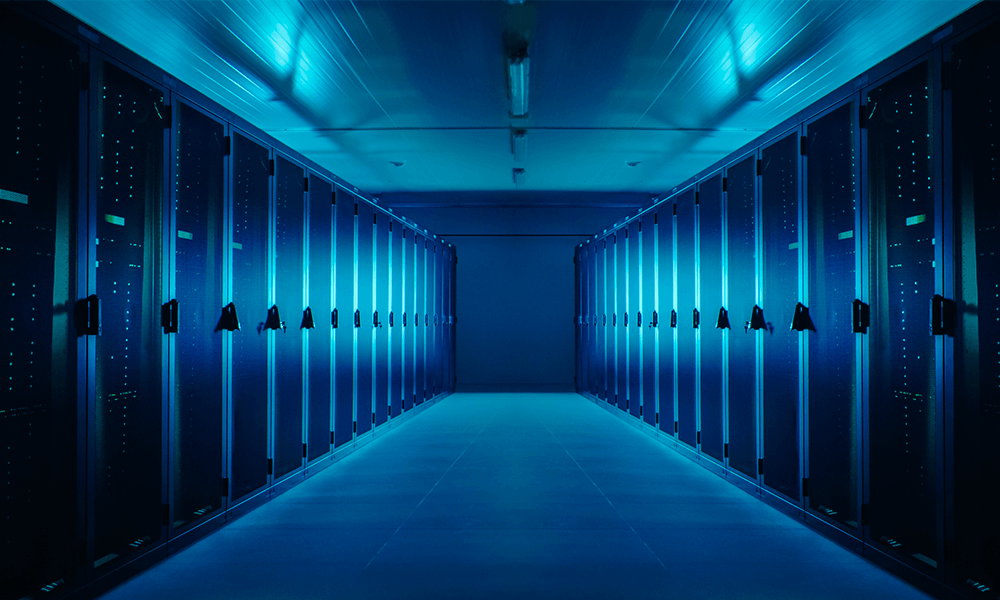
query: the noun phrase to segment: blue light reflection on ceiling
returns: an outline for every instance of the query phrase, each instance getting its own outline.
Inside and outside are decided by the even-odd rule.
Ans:
[[[370,191],[512,189],[509,127],[529,129],[533,147],[524,166],[532,189],[665,191],[968,8],[975,0],[887,0],[799,2],[759,0],[660,2],[529,2],[514,6],[499,2],[353,2],[278,0],[164,1],[134,0],[55,0],[58,5],[291,146],[309,140],[300,151],[356,185]],[[530,115],[523,119],[511,119],[506,87],[505,44],[513,36],[528,39],[531,62]]]

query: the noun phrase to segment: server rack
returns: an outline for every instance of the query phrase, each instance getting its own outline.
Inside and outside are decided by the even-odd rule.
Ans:
[[[1000,598],[1000,522],[993,511],[998,485],[995,442],[999,434],[1000,336],[996,275],[995,132],[992,104],[1000,15],[993,5],[981,4],[654,202],[651,206],[582,244],[598,248],[651,214],[660,216],[655,252],[660,262],[642,277],[653,281],[663,324],[677,329],[657,332],[659,426],[650,432],[770,503],[936,595]],[[691,287],[703,318],[695,339],[696,369],[684,358],[684,319],[667,313],[672,298],[682,317]],[[696,406],[696,453],[689,446],[691,406]],[[678,405],[677,426],[664,424],[673,401]],[[593,290],[614,297],[615,289],[587,282]],[[671,377],[701,379],[691,394],[691,383],[670,382]],[[676,210],[676,223],[664,227],[663,215]],[[694,230],[695,250],[684,236]],[[694,189],[694,215],[687,210]],[[652,366],[644,351],[643,368]]]
[[[656,426],[656,403],[657,396],[656,387],[658,364],[656,358],[656,337],[659,325],[659,318],[655,301],[655,276],[657,260],[656,253],[656,235],[657,221],[655,213],[649,212],[642,216],[641,236],[640,273],[641,299],[640,303],[642,318],[639,324],[641,339],[641,355],[638,361],[641,367],[642,387],[641,401],[639,411],[643,419],[651,426]]]
[[[627,351],[628,361],[628,395],[625,408],[629,413],[636,417],[640,416],[642,401],[641,391],[642,383],[642,365],[640,361],[642,315],[640,299],[640,286],[641,220],[631,222],[628,229],[626,259],[627,257],[627,294],[628,310],[625,323],[628,341]]]
[[[327,455],[332,448],[335,423],[333,412],[333,353],[334,333],[332,317],[335,305],[333,292],[334,260],[334,197],[333,184],[314,172],[310,172],[307,187],[309,226],[308,232],[307,303],[308,315],[303,316],[303,329],[307,337],[307,385],[306,389],[307,419],[306,458],[308,465]]]
[[[722,173],[716,173],[699,183],[696,197],[699,227],[698,260],[698,301],[702,324],[699,330],[698,358],[699,396],[700,417],[698,434],[701,452],[721,464],[724,459],[725,436],[724,427],[726,379],[724,372],[724,345],[726,338],[732,331],[722,295],[724,276],[723,260],[724,250],[722,242],[723,210]]]
[[[355,269],[376,266],[374,253],[355,265],[355,203],[374,211],[374,200],[50,5],[5,3],[0,9],[0,28],[5,50],[0,75],[13,84],[0,93],[3,170],[0,174],[0,260],[10,288],[10,335],[0,336],[6,385],[0,394],[0,430],[3,434],[3,554],[1,597],[91,597],[268,499],[279,485],[293,485],[309,474],[303,466],[322,468],[352,449],[355,394],[353,327]],[[417,232],[415,226],[385,213],[395,232]],[[440,351],[430,357],[439,374],[454,357]],[[454,329],[438,328],[438,347],[446,347]],[[435,286],[444,289],[452,272],[441,266]],[[429,401],[451,391],[439,384]]]

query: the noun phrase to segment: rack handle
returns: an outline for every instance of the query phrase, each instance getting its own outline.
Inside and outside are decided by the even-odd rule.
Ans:
[[[716,327],[718,329],[730,329],[730,323],[728,317],[728,313],[724,307],[720,307]]]
[[[262,329],[276,330],[280,329],[286,331],[287,329],[285,323],[281,321],[277,305],[273,305],[268,311],[266,319],[262,326]]]
[[[790,331],[806,331],[810,330],[815,331],[813,324],[809,315],[808,309],[800,302],[796,304],[794,311],[793,318],[790,327]]]
[[[856,333],[866,334],[869,326],[869,321],[870,317],[869,312],[869,305],[859,299],[855,299],[852,303],[853,332]]]
[[[161,324],[164,334],[178,333],[178,310],[179,304],[177,299],[173,299],[161,306]]]
[[[300,329],[311,329],[315,328],[315,326],[312,312],[310,307],[306,307],[303,312],[302,320],[300,325]]]
[[[102,321],[101,301],[95,293],[85,298],[77,301],[75,307],[75,320],[77,324],[77,328],[78,336],[92,335],[97,336],[101,335]]]

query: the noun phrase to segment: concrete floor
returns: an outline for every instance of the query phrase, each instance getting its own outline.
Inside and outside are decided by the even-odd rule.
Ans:
[[[455,394],[258,509],[104,595],[104,600],[213,599],[535,598],[818,599],[919,599],[927,596],[682,457],[582,397],[571,394]]]

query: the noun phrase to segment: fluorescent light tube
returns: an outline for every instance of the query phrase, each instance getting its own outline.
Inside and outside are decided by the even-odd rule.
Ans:
[[[528,112],[529,63],[529,57],[519,57],[517,58],[508,58],[508,64],[509,86],[511,101],[511,115],[516,116],[525,116]]]
[[[524,162],[526,156],[527,130],[514,130],[512,137],[512,151],[515,162],[520,163]]]

